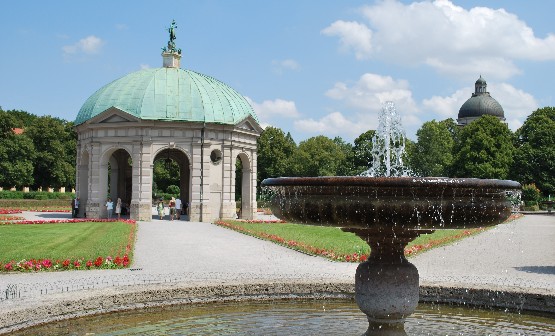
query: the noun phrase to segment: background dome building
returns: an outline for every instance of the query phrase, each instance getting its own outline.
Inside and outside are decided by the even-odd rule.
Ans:
[[[102,218],[106,216],[105,202],[108,196],[115,200],[119,198],[130,206],[130,218],[140,220],[152,220],[153,180],[154,161],[159,159],[176,161],[180,169],[180,191],[183,204],[189,204],[190,221],[211,221],[218,218],[236,218],[236,204],[235,200],[236,162],[240,161],[242,168],[238,189],[241,194],[241,214],[243,218],[252,218],[256,211],[256,151],[257,139],[262,131],[253,109],[243,96],[227,85],[211,77],[193,71],[180,69],[181,50],[175,48],[175,23],[171,23],[169,44],[163,51],[163,67],[133,72],[102,87],[87,99],[77,115],[75,122],[78,135],[76,193],[81,200],[81,215],[90,218]]]
[[[475,83],[475,91],[472,95],[461,107],[459,111],[457,122],[459,126],[464,126],[484,115],[492,115],[504,122],[505,120],[504,111],[502,107],[495,99],[491,97],[489,92],[487,92],[487,83],[481,76]]]

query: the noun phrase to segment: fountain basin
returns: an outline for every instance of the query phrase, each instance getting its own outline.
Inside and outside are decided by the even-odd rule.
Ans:
[[[446,178],[384,177],[299,177],[295,178],[273,178],[264,180],[261,185],[269,190],[271,210],[279,218],[304,224],[337,226],[345,231],[354,233],[369,244],[371,253],[367,261],[358,266],[355,276],[355,299],[361,311],[366,314],[369,324],[366,335],[381,335],[380,331],[388,330],[387,335],[404,335],[403,326],[404,320],[415,311],[419,300],[419,276],[417,268],[404,257],[404,247],[421,233],[430,233],[437,229],[467,228],[489,226],[501,223],[511,215],[512,205],[507,192],[520,190],[520,184],[514,181]]]
[[[489,226],[499,224],[510,216],[512,205],[505,192],[522,188],[518,182],[506,180],[488,180],[467,178],[403,177],[356,177],[313,177],[271,178],[263,181],[262,185],[270,190],[270,207],[277,217],[291,222],[352,228],[384,230],[386,228],[409,230],[426,230],[467,228]]]
[[[364,318],[356,316],[355,308],[348,299],[320,299],[287,301],[277,300],[261,302],[217,303],[150,308],[134,311],[85,318],[61,322],[15,333],[18,336],[42,335],[49,336],[70,333],[77,335],[245,335],[351,335],[347,330],[363,328],[365,323]],[[539,315],[519,315],[493,310],[473,309],[454,306],[430,304],[421,304],[414,315],[407,322],[407,333],[411,335],[446,335],[446,331],[453,331],[460,335],[482,335],[486,334],[505,335],[545,335],[555,332],[555,322],[547,316]]]

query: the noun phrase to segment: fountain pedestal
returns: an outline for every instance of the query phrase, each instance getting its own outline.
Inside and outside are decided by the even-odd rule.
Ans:
[[[367,261],[360,264],[357,269],[355,277],[355,299],[359,307],[367,316],[370,327],[368,334],[376,335],[375,330],[388,331],[387,335],[404,335],[403,326],[405,318],[413,313],[418,305],[419,291],[419,276],[417,268],[405,258],[404,251],[407,244],[421,234],[434,232],[431,230],[392,230],[388,228],[382,228],[382,230],[354,228],[344,228],[343,231],[354,233],[368,243],[371,248],[371,253]]]

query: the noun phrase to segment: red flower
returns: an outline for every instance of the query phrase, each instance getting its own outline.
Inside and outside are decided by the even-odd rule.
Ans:
[[[89,268],[93,266],[93,262],[90,260],[89,259],[86,263],[86,267]]]
[[[74,266],[74,267],[78,268],[82,266],[81,265],[79,261],[77,260],[75,260],[73,264]]]
[[[101,266],[103,262],[103,258],[102,257],[98,257],[95,261],[94,264],[96,267],[100,267]]]
[[[70,261],[71,260],[67,259],[63,261],[62,266],[65,268],[69,267],[70,263]]]

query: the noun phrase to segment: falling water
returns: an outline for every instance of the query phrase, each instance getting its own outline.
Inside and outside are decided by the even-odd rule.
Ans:
[[[405,132],[402,126],[400,116],[396,110],[394,102],[389,101],[384,104],[379,119],[379,124],[374,137],[372,138],[373,146],[372,153],[373,159],[371,168],[362,174],[364,176],[408,176],[412,174],[409,169],[403,165],[403,158],[405,154]]]

